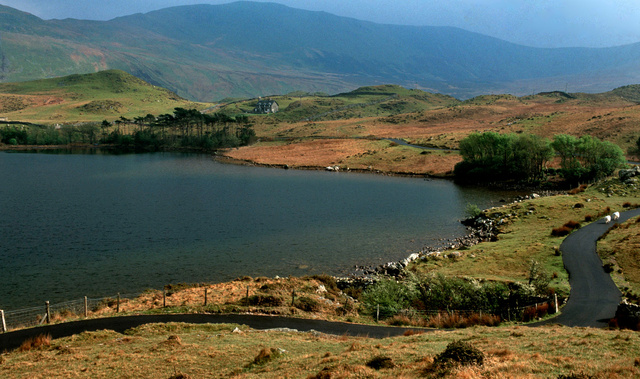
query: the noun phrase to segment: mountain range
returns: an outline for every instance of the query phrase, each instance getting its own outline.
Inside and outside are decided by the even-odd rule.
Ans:
[[[304,11],[272,3],[238,2],[222,5],[199,5],[175,7],[103,21],[75,20],[46,20],[0,4],[0,82],[24,81],[119,68],[155,85],[162,86],[190,100],[210,101],[236,97],[257,97],[296,91],[337,93],[352,90],[363,85],[394,84],[446,94],[462,99],[489,93],[507,93],[522,95],[543,91],[602,92],[621,86],[640,82],[640,43],[608,48],[536,48],[523,46],[455,28],[387,25],[340,17],[323,12]]]

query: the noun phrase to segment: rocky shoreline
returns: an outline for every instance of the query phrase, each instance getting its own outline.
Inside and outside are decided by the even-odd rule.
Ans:
[[[335,277],[336,281],[341,289],[352,287],[359,287],[364,288],[376,282],[382,277],[389,277],[401,280],[405,275],[405,268],[411,263],[418,260],[435,259],[456,259],[464,254],[457,250],[463,250],[482,242],[491,241],[496,241],[500,232],[499,226],[506,222],[502,219],[496,219],[486,216],[486,209],[479,216],[459,221],[467,227],[468,234],[450,239],[443,239],[441,244],[437,246],[426,246],[418,252],[411,254],[403,260],[389,262],[377,266],[355,266],[350,274],[345,277]],[[552,196],[567,193],[562,191],[541,191],[537,193],[517,197],[511,204],[546,196]]]

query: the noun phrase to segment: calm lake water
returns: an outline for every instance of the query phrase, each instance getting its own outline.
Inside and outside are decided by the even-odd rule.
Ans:
[[[171,283],[227,281],[243,275],[256,276],[327,274],[346,274],[356,265],[375,265],[403,258],[427,245],[433,245],[440,239],[463,235],[466,230],[459,223],[468,202],[484,207],[498,204],[505,194],[472,188],[462,188],[449,181],[356,174],[272,169],[221,164],[204,155],[165,153],[122,155],[0,152],[0,309],[10,309],[72,299],[135,292]]]

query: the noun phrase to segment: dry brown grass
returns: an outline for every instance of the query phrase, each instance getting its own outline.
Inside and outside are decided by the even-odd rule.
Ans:
[[[26,351],[17,350],[1,355],[0,376],[4,378],[47,377],[168,377],[209,378],[228,377],[251,378],[387,378],[391,377],[406,378],[424,377],[450,344],[455,341],[464,341],[484,354],[483,365],[452,365],[441,372],[452,378],[552,378],[581,372],[597,378],[626,378],[640,375],[639,359],[640,341],[635,332],[559,327],[530,328],[526,327],[474,328],[432,332],[377,340],[373,339],[282,331],[257,331],[240,326],[241,333],[233,332],[237,325],[193,325],[172,323],[141,326],[121,334],[110,331],[91,332],[52,341],[50,346]]]
[[[18,349],[20,351],[29,351],[35,349],[41,349],[50,346],[52,338],[50,334],[41,334],[37,336],[26,340],[22,343]]]

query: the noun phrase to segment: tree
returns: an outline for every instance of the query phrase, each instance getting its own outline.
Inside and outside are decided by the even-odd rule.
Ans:
[[[107,129],[111,127],[111,123],[105,119],[105,120],[102,121],[100,126],[102,130],[103,140],[106,140],[107,136]]]
[[[544,168],[549,159],[553,156],[553,151],[550,146],[549,141],[541,137],[528,134],[519,135],[511,134],[500,134],[494,132],[474,133],[460,141],[460,153],[464,160],[455,166],[456,179],[481,181],[502,180],[537,181],[543,178]]]
[[[551,145],[561,159],[561,172],[565,179],[571,182],[587,181],[600,179],[613,174],[616,169],[622,167],[626,162],[623,151],[616,145],[607,141],[601,141],[594,137],[586,135],[579,138],[569,135],[564,134],[555,136]]]

